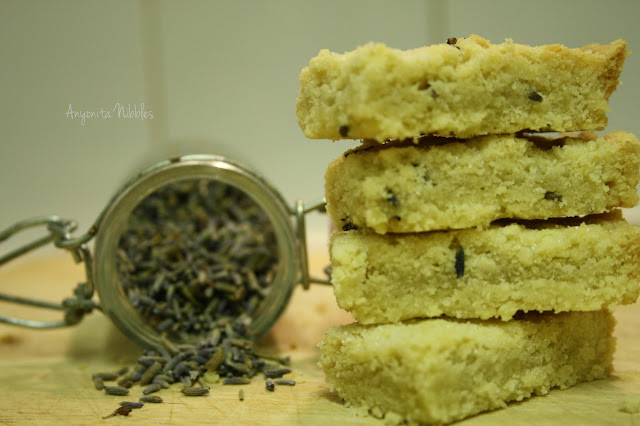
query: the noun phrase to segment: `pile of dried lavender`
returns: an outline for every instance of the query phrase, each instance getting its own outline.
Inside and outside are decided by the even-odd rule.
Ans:
[[[178,382],[183,384],[182,393],[189,397],[209,394],[209,384],[222,380],[223,385],[248,384],[257,373],[264,374],[266,390],[274,390],[273,378],[279,378],[292,371],[285,367],[289,359],[263,356],[256,353],[253,341],[247,337],[247,328],[251,322],[251,317],[268,293],[277,265],[277,244],[268,218],[255,202],[243,192],[229,185],[209,180],[189,180],[168,185],[153,193],[135,208],[119,243],[117,268],[123,289],[131,303],[149,323],[164,337],[165,347],[143,353],[132,371],[93,375],[95,387],[113,395],[127,395],[134,383],[144,387],[141,402],[162,402],[161,398],[151,394]],[[104,380],[117,380],[118,386],[104,386]],[[118,409],[111,415],[129,415],[127,409]],[[294,385],[294,381],[284,381],[282,385]],[[135,403],[122,402],[129,408]],[[173,344],[174,341],[196,343]],[[238,399],[245,399],[242,392]]]
[[[218,326],[209,337],[195,344],[170,345],[157,351],[152,350],[144,352],[133,369],[123,369],[115,373],[97,373],[93,375],[94,387],[99,390],[104,390],[106,394],[122,396],[129,395],[130,388],[137,384],[143,387],[140,402],[162,402],[161,398],[151,394],[170,387],[173,383],[180,383],[184,386],[181,391],[185,396],[201,396],[209,394],[211,384],[222,381],[222,385],[242,385],[251,383],[251,378],[261,373],[265,381],[265,388],[269,391],[273,391],[276,384],[289,386],[296,385],[294,380],[276,380],[292,371],[286,366],[290,363],[288,358],[271,357],[256,353],[253,341],[241,337],[242,326],[227,319],[219,321]],[[105,386],[104,381],[117,381],[117,386]],[[239,399],[244,400],[244,393],[239,393]],[[131,406],[131,402],[123,402],[126,406]],[[112,414],[129,415],[123,413]]]

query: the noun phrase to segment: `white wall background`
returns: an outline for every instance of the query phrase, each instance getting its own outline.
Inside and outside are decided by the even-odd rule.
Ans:
[[[203,152],[224,155],[247,164],[266,177],[292,203],[298,198],[312,202],[323,195],[323,174],[328,163],[355,143],[306,140],[297,125],[294,112],[299,72],[322,47],[343,52],[369,41],[380,41],[404,49],[442,42],[451,36],[462,37],[475,32],[497,43],[508,37],[525,44],[563,43],[573,48],[595,42],[607,43],[622,37],[640,52],[639,2],[617,0],[603,1],[409,0],[400,2],[379,0],[279,1],[242,0],[236,1],[13,1],[1,0],[0,11],[0,229],[22,218],[52,213],[79,220],[81,232],[87,230],[112,195],[127,177],[156,161],[179,154]],[[640,53],[629,56],[620,87],[611,99],[610,128],[640,133],[636,102],[640,97]],[[113,112],[110,119],[87,119],[84,125],[65,116],[71,103],[73,110],[112,110],[116,103],[143,106],[154,114],[154,120],[118,119]],[[311,222],[318,235],[326,235],[326,223],[318,218]]]

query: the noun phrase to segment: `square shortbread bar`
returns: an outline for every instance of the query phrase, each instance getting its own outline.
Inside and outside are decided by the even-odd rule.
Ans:
[[[509,135],[494,135],[459,141],[442,138],[424,138],[417,143],[409,141],[383,144],[368,144],[347,152],[329,165],[325,178],[325,194],[328,212],[337,229],[370,228],[379,233],[394,232],[399,233],[487,226],[494,220],[503,218],[542,219],[602,213],[617,207],[634,207],[638,202],[637,186],[640,181],[640,141],[631,133],[616,131],[599,138],[594,134],[545,139],[540,137]]]
[[[509,40],[501,44],[493,44],[481,37],[473,35],[462,39],[450,39],[448,43],[403,51],[372,43],[345,54],[336,54],[323,49],[301,72],[296,112],[299,123],[306,137],[317,139],[374,139],[380,141],[431,134],[464,138],[488,134],[514,133],[524,129],[540,131],[577,131],[603,129],[607,123],[608,99],[615,89],[627,54],[626,42],[618,40],[608,45],[591,45],[573,49],[557,44],[533,47],[515,43]]]
[[[580,382],[606,377],[611,370],[615,341],[612,332],[615,322],[611,313],[607,311],[556,314],[529,314],[510,321],[468,321],[444,319],[433,319],[391,324],[366,326],[357,323],[329,329],[319,344],[321,355],[320,364],[326,375],[326,380],[349,405],[366,409],[375,415],[422,424],[447,423],[485,411],[503,407],[510,401],[519,401],[532,395],[547,394],[553,387],[566,388]]]
[[[484,319],[498,317],[508,321],[519,311],[578,311],[597,310],[635,302],[640,293],[640,228],[627,224],[618,210],[611,213],[580,218],[495,224],[484,230],[437,231],[414,234],[379,234],[357,231],[337,232],[332,235],[330,249],[332,268],[331,280],[338,305],[352,314],[359,322],[367,324],[390,322],[413,318],[446,315],[451,317]]]

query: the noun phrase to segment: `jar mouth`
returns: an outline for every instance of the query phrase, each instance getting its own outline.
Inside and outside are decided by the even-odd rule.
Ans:
[[[152,193],[168,185],[190,180],[211,180],[234,188],[244,193],[262,210],[271,226],[277,248],[277,261],[269,290],[252,316],[246,328],[247,337],[257,340],[270,330],[284,310],[290,298],[297,279],[299,267],[296,255],[296,240],[291,220],[291,214],[281,195],[262,178],[247,168],[220,156],[200,155],[189,155],[161,162],[147,169],[123,186],[111,200],[96,222],[96,233],[94,251],[93,277],[103,311],[128,338],[145,348],[157,348],[165,345],[167,339],[172,339],[171,335],[163,335],[131,304],[122,285],[117,263],[120,239],[135,208]],[[194,341],[207,336],[194,334],[188,338]]]

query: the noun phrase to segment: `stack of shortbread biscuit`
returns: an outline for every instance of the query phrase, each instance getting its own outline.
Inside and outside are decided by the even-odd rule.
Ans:
[[[422,423],[447,423],[558,387],[565,388],[580,382],[604,377],[611,371],[614,348],[612,307],[635,302],[640,292],[640,230],[626,223],[618,208],[637,205],[640,159],[640,144],[632,134],[617,131],[600,137],[591,131],[605,128],[609,97],[616,88],[627,50],[623,41],[572,49],[559,45],[531,47],[510,42],[494,45],[477,35],[407,52],[372,43],[344,55],[321,51],[302,72],[297,107],[298,120],[307,138],[362,139],[362,145],[331,163],[326,175],[327,210],[337,228],[331,239],[332,282],[338,303],[359,322],[329,330],[319,345],[327,381],[347,403],[388,419]]]

